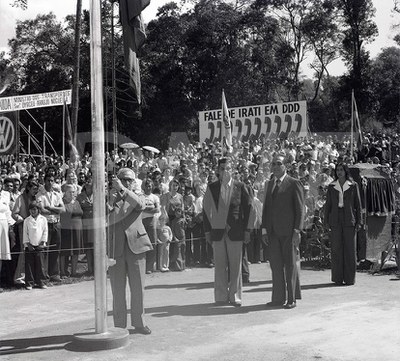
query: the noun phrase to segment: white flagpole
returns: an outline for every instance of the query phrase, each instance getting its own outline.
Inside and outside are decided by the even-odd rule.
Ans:
[[[91,59],[91,93],[92,129],[92,146],[93,156],[92,160],[93,182],[93,195],[94,257],[95,287],[95,325],[96,333],[103,333],[107,332],[107,325],[106,264],[105,219],[106,221],[105,202],[105,190],[104,143],[103,80],[102,68],[101,29],[101,9],[100,0],[91,0],[90,32],[91,34],[90,51]]]
[[[75,346],[78,350],[83,349],[92,351],[103,349],[111,349],[121,347],[127,345],[129,340],[129,333],[126,329],[118,328],[107,328],[107,303],[106,284],[107,280],[106,269],[106,223],[105,200],[105,178],[104,117],[102,60],[101,37],[101,0],[90,0],[90,31],[91,37],[90,48],[91,70],[91,105],[92,127],[92,145],[93,207],[94,247],[94,268],[95,278],[94,282],[95,294],[95,332],[86,333],[75,335]]]

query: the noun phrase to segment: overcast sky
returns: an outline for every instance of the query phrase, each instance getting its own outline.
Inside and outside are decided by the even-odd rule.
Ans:
[[[60,19],[64,18],[67,14],[75,14],[76,0],[28,0],[29,5],[27,10],[22,10],[11,6],[12,0],[0,0],[0,50],[7,50],[7,45],[8,39],[12,38],[15,34],[15,26],[17,20],[23,20],[36,17],[40,13],[48,13],[51,11],[57,15]],[[395,32],[392,28],[395,23],[400,24],[400,16],[391,12],[393,5],[393,0],[373,0],[374,5],[377,10],[375,21],[379,30],[379,37],[371,44],[366,47],[371,52],[372,58],[380,52],[382,48],[394,45],[392,38]],[[149,6],[144,10],[143,15],[145,22],[147,22],[156,16],[157,8],[172,0],[152,0]],[[330,65],[329,70],[332,75],[341,75],[345,69],[342,62],[338,61]],[[310,72],[307,65],[303,65],[303,73],[311,76]],[[89,0],[83,0],[83,8],[89,9]]]

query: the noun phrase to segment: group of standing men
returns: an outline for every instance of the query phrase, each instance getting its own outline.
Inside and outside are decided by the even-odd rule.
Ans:
[[[204,225],[206,241],[213,245],[215,269],[214,296],[216,305],[230,304],[236,307],[242,306],[242,255],[243,243],[250,243],[250,234],[249,221],[253,198],[250,188],[243,183],[232,178],[233,164],[229,158],[221,158],[218,163],[219,180],[209,184],[203,201]],[[131,186],[136,174],[130,169],[122,168],[114,180],[108,203],[111,240],[116,262],[110,269],[110,277],[113,295],[113,317],[115,326],[125,328],[127,324],[127,308],[125,294],[127,276],[131,291],[131,323],[139,333],[150,335],[151,331],[144,321],[144,304],[143,300],[146,253],[152,246],[142,224],[140,214],[144,208],[143,200],[133,190]],[[282,306],[286,308],[296,307],[296,299],[300,298],[300,291],[297,261],[299,241],[303,218],[303,190],[300,182],[286,174],[284,156],[276,155],[272,164],[273,177],[267,182],[262,225],[264,234],[263,238],[270,249],[273,284],[272,300],[267,306]]]
[[[233,166],[231,158],[221,158],[218,162],[218,179],[208,184],[203,201],[203,217],[206,242],[213,245],[215,270],[214,275],[214,296],[216,305],[242,306],[242,266],[243,244],[249,243],[252,228],[250,218],[254,207],[252,190],[244,183],[233,178]],[[299,248],[305,210],[304,187],[300,180],[294,178],[287,174],[285,154],[275,153],[271,162],[271,178],[265,182],[261,228],[263,241],[268,249],[270,265],[272,272],[272,300],[266,303],[267,307],[290,309],[296,308],[296,301],[301,298],[299,274]],[[116,327],[126,327],[127,310],[125,298],[126,277],[128,276],[131,289],[131,322],[137,331],[144,334],[151,334],[150,329],[145,325],[143,300],[145,265],[145,252],[152,249],[151,243],[144,229],[140,215],[144,208],[143,200],[132,191],[132,183],[136,175],[131,169],[125,168],[119,171],[118,176],[113,182],[115,197],[109,202],[110,214],[114,212],[115,218],[113,222],[116,262],[110,271],[114,302],[114,322]],[[355,236],[362,223],[360,198],[357,184],[352,180],[346,163],[337,163],[335,170],[335,182],[330,183],[325,209],[325,224],[330,234],[332,254],[332,281],[339,285],[354,285],[356,268]]]
[[[250,241],[250,226],[249,219],[252,206],[252,197],[251,192],[247,186],[241,182],[232,179],[232,164],[229,158],[221,158],[218,163],[219,179],[210,184],[204,198],[204,224],[206,241],[212,243],[214,248],[215,278],[214,292],[216,305],[231,304],[237,307],[242,306],[242,279],[241,275],[242,255],[242,242],[246,243]],[[304,215],[304,193],[302,183],[286,174],[285,155],[275,154],[271,164],[272,177],[265,185],[265,198],[262,215],[262,226],[263,240],[269,249],[273,283],[272,300],[266,304],[269,308],[282,306],[287,309],[296,308],[296,299],[300,299],[299,269],[297,265],[300,237]]]

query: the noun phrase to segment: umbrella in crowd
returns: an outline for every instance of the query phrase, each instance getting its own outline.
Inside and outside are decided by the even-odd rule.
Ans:
[[[132,143],[124,143],[120,145],[121,148],[128,149],[135,149],[139,148],[139,145],[135,143],[131,142]]]
[[[160,149],[159,151],[157,148],[150,146],[143,146],[142,149],[152,152],[156,154],[160,153]]]

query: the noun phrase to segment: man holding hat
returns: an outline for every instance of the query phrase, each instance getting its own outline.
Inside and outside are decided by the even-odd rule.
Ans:
[[[126,281],[127,276],[131,292],[131,323],[137,333],[150,334],[151,330],[146,325],[144,319],[144,284],[146,269],[146,252],[153,249],[149,238],[142,223],[142,212],[145,207],[144,200],[134,192],[133,185],[136,177],[134,171],[128,168],[123,168],[118,171],[117,177],[112,180],[112,187],[108,204],[110,210],[109,225],[111,252],[111,257],[115,259],[116,263],[110,267],[110,277],[113,296],[113,317],[115,327],[127,328]]]

